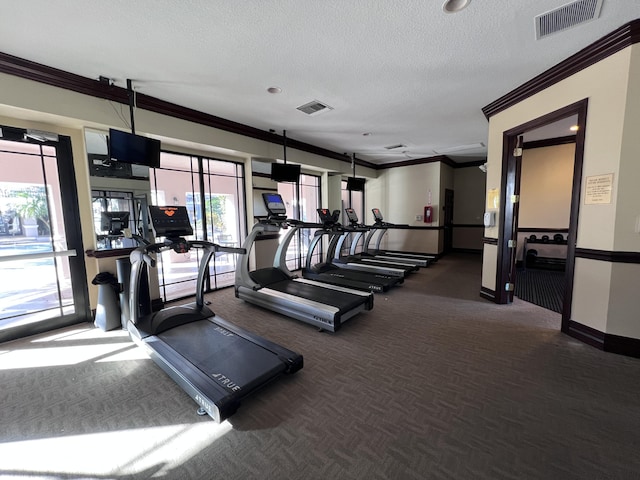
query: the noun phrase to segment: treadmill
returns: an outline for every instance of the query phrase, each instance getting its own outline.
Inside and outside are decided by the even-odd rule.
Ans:
[[[243,253],[241,248],[224,247],[207,241],[185,240],[185,236],[193,235],[186,207],[167,207],[149,206],[150,216],[156,237],[165,237],[164,242],[140,246],[131,252],[130,317],[127,326],[131,339],[146,351],[155,363],[171,377],[199,406],[198,415],[210,415],[216,422],[221,422],[236,412],[243,398],[282,375],[296,372],[303,367],[303,356],[245,330],[219,317],[204,304],[204,287],[210,259],[216,252]],[[193,248],[203,249],[203,255],[199,265],[195,302],[166,308],[159,311],[146,314],[140,312],[151,312],[150,305],[143,305],[140,285],[143,272],[155,265],[155,253],[170,249],[178,253],[185,253]]]
[[[341,236],[347,231],[352,232],[357,229],[344,227],[338,222],[339,210],[330,213],[328,209],[317,209],[323,227],[317,230],[307,252],[306,263],[302,271],[302,277],[334,285],[339,285],[360,290],[376,292],[386,292],[393,286],[400,284],[404,281],[404,277],[386,275],[379,273],[346,269],[326,260],[312,265],[314,251],[323,238],[327,236],[333,238]]]
[[[235,278],[235,294],[237,298],[315,326],[320,330],[334,332],[338,331],[346,321],[363,311],[373,309],[373,293],[356,290],[297,277],[286,267],[286,251],[292,239],[300,228],[319,226],[315,224],[310,224],[286,218],[286,206],[278,193],[263,193],[263,198],[269,215],[264,218],[259,218],[243,245],[246,252],[240,256]],[[283,229],[288,229],[287,233],[281,238],[272,267],[249,271],[249,256],[255,240],[265,235],[278,234]]]
[[[375,258],[366,252],[356,253],[357,243],[364,233],[370,228],[359,224],[357,215],[352,208],[346,208],[345,212],[353,230],[345,232],[342,236],[332,239],[329,245],[328,256],[332,262],[342,268],[360,271],[365,271],[403,278],[413,272],[417,271],[420,267],[412,263],[404,262],[400,259],[394,260]],[[343,245],[352,232],[355,232],[349,248],[349,256],[343,256]]]
[[[378,208],[373,208],[372,212],[374,216],[374,223],[371,227],[371,229],[364,242],[363,250],[364,254],[373,256],[375,258],[389,260],[399,260],[408,263],[412,263],[421,267],[427,267],[432,263],[434,263],[438,258],[434,255],[409,253],[402,252],[388,251],[380,250],[380,244],[383,237],[390,227],[399,226],[384,221],[382,214]],[[373,238],[378,233],[375,249],[371,250],[369,247]]]

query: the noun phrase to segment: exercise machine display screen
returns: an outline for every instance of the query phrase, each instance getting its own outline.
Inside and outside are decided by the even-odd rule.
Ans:
[[[128,228],[129,224],[129,212],[115,211],[117,212],[101,212],[101,231],[107,231],[109,235],[123,235],[123,229]]]
[[[152,227],[156,237],[180,237],[193,235],[193,231],[186,206],[155,206],[151,205],[149,209]]]
[[[332,215],[329,209],[321,208],[316,210],[319,216],[321,222],[325,223],[330,222],[332,222]]]
[[[372,210],[374,217],[375,221],[382,221],[383,219],[383,217],[379,209],[377,208],[373,208]]]
[[[286,215],[286,208],[283,200],[280,194],[272,193],[263,193],[262,195],[266,207],[269,213],[273,215]]]
[[[358,222],[358,217],[354,209],[352,208],[346,208],[345,210],[348,220],[353,224],[357,224]]]

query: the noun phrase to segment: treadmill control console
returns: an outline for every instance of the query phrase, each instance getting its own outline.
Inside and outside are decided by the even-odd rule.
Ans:
[[[352,208],[347,208],[346,207],[345,212],[349,221],[352,225],[357,225],[359,220],[357,215],[354,209]]]
[[[152,228],[156,237],[169,237],[173,238],[193,235],[193,231],[186,206],[168,206],[164,207],[150,205],[149,210]]]
[[[321,222],[326,226],[332,226],[338,223],[339,217],[339,212],[340,211],[336,210],[332,212],[328,209],[323,208],[319,208],[317,211]]]
[[[274,193],[262,193],[263,200],[268,211],[270,215],[281,216],[286,216],[286,207],[282,198],[280,194]]]
[[[381,222],[383,221],[383,217],[379,209],[377,208],[373,208],[372,211],[374,218],[375,221],[377,222]]]

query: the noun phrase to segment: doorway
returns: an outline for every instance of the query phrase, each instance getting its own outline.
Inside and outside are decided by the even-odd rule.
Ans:
[[[24,130],[1,126],[3,133],[0,143],[0,169],[3,173],[0,190],[0,341],[5,341],[89,320],[90,314],[79,214],[70,138],[51,134],[35,136]]]
[[[562,330],[567,331],[571,312],[571,301],[572,297],[576,239],[578,222],[587,109],[588,100],[586,99],[546,115],[504,132],[503,143],[503,181],[501,191],[501,232],[498,244],[498,261],[496,303],[512,303],[517,279],[516,258],[521,171],[523,147],[523,135],[527,132],[549,125],[569,117],[575,116],[578,129],[575,136],[575,154],[571,184],[571,195],[569,221],[566,237],[566,263],[564,275],[564,292],[562,302]]]
[[[444,212],[444,232],[443,253],[446,254],[450,253],[453,249],[453,223],[454,201],[454,190],[450,189],[445,189],[444,204],[443,208]]]

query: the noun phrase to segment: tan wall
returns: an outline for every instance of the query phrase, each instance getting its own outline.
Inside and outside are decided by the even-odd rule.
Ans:
[[[635,44],[631,50],[631,57],[626,108],[624,112],[624,126],[622,132],[622,145],[620,151],[620,165],[617,183],[617,188],[614,192],[616,208],[615,231],[613,246],[615,251],[632,252],[640,252],[640,189],[637,184],[640,177],[640,142],[637,137],[640,130],[640,44]],[[607,326],[607,333],[640,339],[640,298],[637,287],[640,276],[640,265],[636,264],[615,263],[612,267],[609,308]]]
[[[518,226],[519,229],[535,228],[540,229],[568,229],[570,220],[572,185],[575,160],[575,143],[569,144],[538,148],[524,150],[522,158],[521,183]],[[560,258],[566,258],[568,248],[564,245],[553,245],[537,244],[532,247],[537,251],[539,257]],[[517,241],[517,260],[523,260],[525,239],[532,233],[519,231]],[[556,232],[536,232],[535,235],[539,238],[546,234],[551,238]],[[566,238],[566,233],[562,234]]]
[[[431,192],[432,204],[436,213],[433,226],[438,225],[439,217],[436,212],[439,208],[441,173],[441,162],[433,162],[424,164],[414,165],[383,170],[381,176],[384,183],[382,200],[386,207],[382,212],[386,220],[393,223],[417,226],[424,226],[423,222],[416,219],[416,215],[422,215],[427,204],[429,189]]]
[[[617,178],[617,189],[614,190],[616,211],[614,250],[640,252],[640,234],[637,225],[640,220],[640,190],[639,186],[640,174],[640,44],[635,44],[631,51],[631,63],[630,67],[626,108],[624,112],[624,125],[622,131],[619,174]]]
[[[562,145],[524,150],[522,160],[520,200],[518,228],[545,228],[560,229],[569,227],[573,171],[575,160],[575,144]]]
[[[442,252],[442,247],[441,236],[438,230],[415,230],[389,229],[381,244],[381,248],[391,250],[413,252],[419,253],[436,254]]]
[[[424,164],[414,165],[383,170],[379,179],[381,183],[380,188],[381,210],[386,221],[398,224],[406,224],[412,226],[425,226],[424,221],[415,219],[418,215],[422,216],[424,212],[424,206],[427,205],[429,192],[431,190],[432,205],[434,209],[434,222],[430,225],[438,227],[441,216],[438,212],[441,207],[440,201],[441,167],[441,162],[433,162]],[[383,247],[392,250],[402,250],[429,253],[441,253],[442,247],[439,231],[390,230]]]
[[[456,249],[470,250],[481,251],[483,247],[483,229],[478,227],[474,228],[466,227],[455,227],[453,230],[453,248]]]
[[[453,187],[455,192],[454,209],[453,219],[455,224],[483,224],[483,218],[485,198],[486,180],[486,174],[481,171],[478,167],[454,168],[454,183]]]
[[[490,244],[484,244],[483,249],[482,278],[481,283],[483,287],[492,291],[496,291],[496,282],[497,260],[497,246]]]
[[[445,189],[454,190],[455,186],[454,177],[454,169],[450,166],[445,164],[441,164],[440,173],[440,185],[437,203],[435,198],[433,199],[434,207],[434,221],[432,225],[444,225],[444,215],[445,193]],[[455,192],[454,194],[454,201],[455,199]]]
[[[454,169],[454,204],[453,221],[454,225],[482,225],[485,206],[486,174],[474,165],[474,167],[458,168]],[[483,246],[482,241],[484,230],[481,228],[455,227],[453,231],[453,247],[457,249],[463,249],[482,250]]]
[[[510,108],[491,117],[489,128],[487,190],[501,186],[502,144],[503,132],[588,97],[588,108],[577,242],[577,247],[609,251],[624,246],[625,251],[640,252],[640,235],[634,232],[635,223],[640,210],[640,191],[635,184],[638,177],[638,157],[637,132],[640,127],[640,107],[637,100],[639,92],[637,84],[640,77],[640,46],[635,44],[583,70]],[[577,258],[573,291],[572,320],[612,334],[623,330],[627,336],[640,338],[640,323],[636,301],[628,294],[615,292],[610,296],[614,286],[627,282],[636,282],[640,274],[640,266],[634,265],[621,269],[606,263]],[[584,205],[585,179],[591,175],[614,174],[612,203],[603,205]],[[497,258],[485,254],[483,265],[483,286],[491,288],[491,278],[495,275]],[[498,228],[487,228],[484,234],[489,237],[498,238]],[[635,81],[630,82],[630,74]]]

